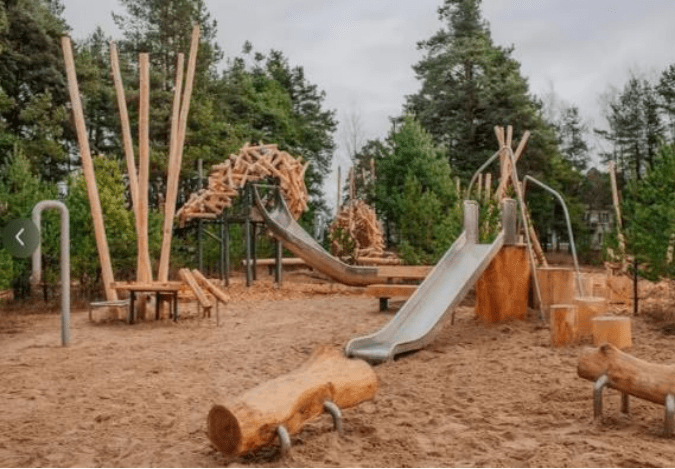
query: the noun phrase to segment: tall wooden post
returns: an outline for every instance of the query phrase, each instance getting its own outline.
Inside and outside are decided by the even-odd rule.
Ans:
[[[110,43],[110,51],[111,67],[112,73],[120,116],[123,144],[127,166],[129,184],[136,225],[137,227],[139,223],[138,200],[138,179],[132,139],[125,94],[120,71],[117,48],[114,41]]]
[[[80,98],[72,50],[71,39],[67,36],[62,36],[62,46],[67,76],[68,86],[76,128],[81,159],[93,221],[95,237],[101,265],[103,284],[107,301],[117,301],[117,292],[111,287],[114,280],[109,251],[105,230],[99,195],[96,184],[94,169],[90,151],[82,106]]]
[[[193,28],[188,63],[188,67],[185,88],[181,105],[176,135],[177,139],[175,145],[171,145],[167,182],[167,187],[165,211],[165,216],[163,226],[163,239],[160,256],[158,274],[158,281],[164,281],[168,280],[173,220],[175,213],[183,148],[191,96],[194,80],[200,32],[199,26],[196,22]]]
[[[139,110],[139,193],[138,203],[139,221],[137,225],[138,254],[137,281],[146,282],[152,281],[152,276],[148,242],[148,191],[149,169],[149,56],[146,52],[139,55],[140,87]]]

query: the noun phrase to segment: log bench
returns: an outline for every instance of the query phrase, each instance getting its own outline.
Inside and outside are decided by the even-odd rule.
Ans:
[[[377,376],[371,366],[363,360],[346,358],[340,350],[324,346],[317,349],[305,364],[294,371],[263,383],[239,396],[226,405],[214,405],[207,416],[207,435],[212,444],[226,456],[232,457],[245,454],[273,442],[278,437],[281,442],[281,454],[286,454],[290,448],[290,436],[300,431],[305,424],[327,411],[333,416],[335,429],[340,432],[342,425],[341,409],[352,407],[362,402],[373,399],[379,387]]]
[[[251,261],[251,266],[256,266],[267,267],[268,274],[271,275],[273,274],[276,263],[276,259],[272,258],[264,258],[262,259],[256,259],[255,261]],[[304,260],[300,258],[282,258],[282,266],[286,268],[287,267],[297,267],[299,268],[308,266]],[[247,261],[245,258],[242,262],[242,266],[245,267],[247,266]]]
[[[379,310],[382,312],[389,310],[389,300],[396,297],[405,298],[409,298],[417,289],[419,285],[389,284],[375,284],[366,286],[365,293],[370,296],[379,298]]]
[[[613,345],[606,343],[599,347],[583,353],[579,358],[577,372],[579,377],[593,381],[594,419],[602,416],[602,393],[605,387],[615,389],[622,393],[622,413],[629,414],[629,395],[660,404],[665,405],[665,416],[664,429],[666,436],[672,436],[674,428],[675,402],[675,365],[666,365],[650,363],[623,352]]]

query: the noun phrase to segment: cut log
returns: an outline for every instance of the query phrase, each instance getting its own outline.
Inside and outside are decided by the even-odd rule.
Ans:
[[[229,302],[231,298],[227,294],[217,287],[199,271],[193,268],[192,273],[195,279],[199,282],[219,301],[225,304]]]
[[[574,303],[577,307],[578,331],[578,337],[581,338],[592,337],[593,333],[592,323],[592,319],[605,313],[607,309],[608,302],[605,298],[597,297],[576,297]]]
[[[633,288],[632,281],[629,277],[621,275],[615,276],[611,275],[607,277],[607,290],[610,303],[614,304],[631,305],[632,303],[632,290]]]
[[[577,309],[576,305],[570,304],[560,305],[562,304],[550,305],[551,342],[553,346],[558,347],[572,344],[576,341],[578,334],[578,328]]]
[[[560,267],[542,267],[537,269],[537,274],[540,287],[541,297],[542,303],[541,308],[545,315],[548,315],[551,305],[556,304],[572,304],[575,297],[574,273],[573,269]]]
[[[233,456],[242,454],[275,441],[277,428],[283,425],[290,434],[298,433],[305,424],[323,413],[323,406],[326,401],[331,401],[342,409],[352,407],[362,402],[373,399],[378,389],[377,377],[373,369],[365,361],[345,358],[341,351],[325,347],[317,350],[304,365],[295,371],[262,384],[240,396],[228,406],[216,405],[210,410],[207,420],[208,437],[217,449],[226,455]]]
[[[475,314],[485,323],[495,323],[501,321],[515,319],[526,319],[530,282],[530,276],[531,270],[526,246],[520,245],[503,247],[499,252],[479,279],[476,285],[476,291]]]
[[[632,345],[631,322],[629,317],[613,316],[600,316],[592,319],[592,325],[594,345],[598,345],[609,342],[620,349],[628,348]]]
[[[664,404],[666,396],[675,393],[675,366],[650,363],[623,352],[611,344],[607,343],[601,345],[596,349],[588,350],[580,356],[577,370],[578,376],[588,380],[595,381],[605,374],[608,378],[607,386],[625,393],[659,404]]]

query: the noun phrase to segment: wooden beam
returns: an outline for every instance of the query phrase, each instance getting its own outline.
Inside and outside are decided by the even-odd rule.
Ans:
[[[622,230],[622,222],[618,191],[615,170],[615,165],[613,161],[608,162],[608,170],[610,177],[611,186],[613,203],[615,210],[617,220],[618,238],[621,258],[622,270],[625,270],[625,241]]]
[[[408,298],[417,290],[418,286],[416,285],[394,284],[374,284],[372,285],[368,285],[365,290],[366,295],[367,295],[379,298],[393,298],[397,297]]]
[[[123,144],[127,166],[129,185],[136,224],[138,226],[140,215],[138,211],[138,180],[130,125],[125,95],[120,69],[116,43],[111,40],[110,47],[110,56],[112,73],[114,85],[116,92],[117,101],[120,117]]]
[[[199,282],[219,301],[223,303],[228,303],[230,300],[230,296],[217,287],[199,271],[193,268],[192,273],[195,279]]]
[[[201,288],[200,288],[192,274],[187,268],[183,268],[179,270],[179,276],[185,283],[189,285],[192,290],[195,294],[199,302],[204,309],[210,309],[213,305],[211,301],[205,294]]]
[[[378,276],[383,278],[396,279],[425,279],[434,267],[432,266],[419,265],[421,266],[384,266],[378,267]]]
[[[138,196],[139,222],[136,227],[138,244],[137,281],[146,282],[152,281],[152,275],[148,241],[148,192],[149,168],[149,54],[142,52],[139,56],[140,91],[139,102],[139,179]]]
[[[167,181],[167,190],[164,214],[163,237],[159,263],[158,280],[163,281],[168,279],[173,221],[175,214],[182,155],[191,95],[195,76],[197,53],[199,42],[200,30],[197,22],[193,27],[185,88],[183,92],[183,98],[180,108],[175,145],[171,145]],[[178,74],[182,72],[182,66],[179,73],[177,69],[176,87],[180,90]]]
[[[61,41],[63,51],[72,110],[77,132],[82,168],[85,179],[94,228],[94,232],[101,265],[104,290],[108,301],[114,301],[118,300],[117,293],[111,286],[114,281],[113,274],[98,190],[96,184],[94,168],[89,146],[87,133],[77,80],[71,42],[69,36],[63,36]]]

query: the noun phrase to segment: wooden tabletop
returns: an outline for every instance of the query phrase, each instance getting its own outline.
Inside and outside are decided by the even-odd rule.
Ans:
[[[181,288],[182,282],[178,281],[169,281],[167,282],[115,282],[111,285],[113,289],[120,291],[135,291],[168,292],[178,292]]]
[[[384,279],[388,278],[411,279],[424,279],[430,273],[434,266],[378,266],[378,276]]]

